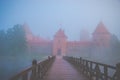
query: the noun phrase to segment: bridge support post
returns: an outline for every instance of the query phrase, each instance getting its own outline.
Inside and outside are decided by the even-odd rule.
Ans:
[[[80,73],[82,70],[82,57],[80,57],[79,62],[80,66],[79,67]]]
[[[105,80],[108,80],[108,69],[106,65],[105,64],[104,68]]]
[[[120,80],[120,63],[116,64],[116,72],[117,80]]]
[[[93,76],[92,69],[92,65],[93,67],[92,62],[90,62],[90,74],[89,79],[92,80],[92,74]]]
[[[33,60],[32,63],[32,71],[30,80],[37,80],[37,70],[36,72],[37,68],[37,60]]]

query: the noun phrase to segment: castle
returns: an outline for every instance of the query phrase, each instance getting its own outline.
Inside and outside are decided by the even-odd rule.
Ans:
[[[84,31],[83,30],[82,39],[79,41],[69,41],[68,42],[67,37],[64,31],[65,30],[59,29],[55,34],[53,40],[50,40],[44,39],[40,37],[34,36],[29,28],[30,27],[26,24],[23,25],[26,33],[26,37],[28,44],[28,50],[31,52],[35,52],[48,54],[55,55],[55,56],[58,55],[62,56],[72,54],[79,53],[86,54],[84,53],[89,53],[91,49],[92,46],[97,47],[109,47],[111,35],[109,31],[108,31],[105,26],[101,21],[97,26],[95,30],[92,35],[92,39],[90,40],[87,39],[88,36],[86,32]]]

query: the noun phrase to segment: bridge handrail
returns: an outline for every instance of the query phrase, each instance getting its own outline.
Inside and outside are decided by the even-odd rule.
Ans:
[[[47,71],[49,67],[50,67],[53,62],[55,58],[55,56],[51,56],[53,57],[48,57],[48,59],[46,59],[42,61],[41,60],[38,64],[36,60],[33,60],[32,62],[32,66],[22,71],[16,75],[9,79],[12,80],[37,80],[38,78],[41,79],[45,76],[45,74]]]
[[[81,58],[83,57],[78,58],[65,56],[64,59],[65,59],[71,63],[82,73],[87,77],[90,79],[88,80],[120,80],[120,63],[116,64],[116,66],[113,66],[105,64],[92,61],[84,59]],[[110,69],[114,70],[115,73],[113,75],[109,75],[108,70],[109,72],[109,68]],[[102,71],[101,69],[102,66]]]
[[[82,59],[88,62],[92,62],[92,63],[100,65],[104,65],[110,68],[115,69],[117,68],[115,66],[107,65],[109,64],[99,63],[97,62],[84,59]]]

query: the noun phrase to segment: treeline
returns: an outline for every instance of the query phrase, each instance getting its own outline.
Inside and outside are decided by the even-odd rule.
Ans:
[[[111,38],[110,45],[111,43],[111,53],[114,53],[112,54],[117,56],[116,57],[120,56],[120,41],[116,35],[112,35]],[[120,58],[119,59],[120,61]]]
[[[25,36],[25,32],[22,26],[23,25],[18,24],[14,26],[12,27],[14,28],[10,28],[5,31],[4,30],[0,30],[0,55],[18,55],[25,52],[27,47],[26,37]]]

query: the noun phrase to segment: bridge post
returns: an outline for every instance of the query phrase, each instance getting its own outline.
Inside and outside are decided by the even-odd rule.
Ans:
[[[82,58],[81,56],[80,59],[80,63],[81,65]]]
[[[108,69],[106,65],[104,65],[104,68],[105,80],[108,80]]]
[[[80,64],[79,70],[82,71],[81,68],[82,70],[82,58],[81,56],[79,60],[80,60],[79,63],[80,61],[79,65]]]
[[[92,66],[93,68],[92,62],[90,62],[90,75],[89,79],[92,80],[92,74],[93,76],[92,70]]]
[[[120,63],[116,64],[116,72],[117,80],[120,80]]]
[[[33,60],[32,63],[32,71],[30,80],[36,80],[37,78],[37,70],[36,72],[37,68],[37,60]]]

